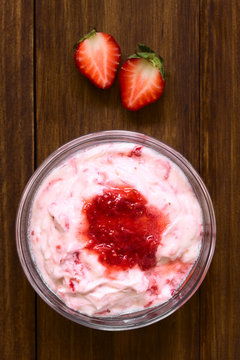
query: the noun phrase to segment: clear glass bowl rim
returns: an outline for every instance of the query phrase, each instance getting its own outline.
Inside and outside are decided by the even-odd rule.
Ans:
[[[18,254],[22,267],[27,278],[34,289],[37,293],[49,306],[62,315],[71,320],[77,323],[94,329],[116,331],[134,329],[146,326],[154,323],[165,318],[177,310],[192,297],[199,287],[205,277],[208,270],[214,253],[216,240],[216,220],[213,205],[207,189],[203,181],[200,176],[192,166],[181,154],[165,143],[147,135],[141,133],[124,130],[111,130],[92,133],[77,138],[63,145],[49,155],[35,171],[29,180],[22,194],[17,212],[16,223],[16,242]],[[189,179],[190,175],[196,186],[206,204],[206,209],[201,208],[209,220],[204,231],[203,238],[203,243],[200,255],[188,278],[173,297],[164,303],[149,309],[132,313],[109,317],[93,317],[82,314],[69,308],[48,288],[39,275],[30,253],[26,227],[22,229],[26,220],[28,212],[24,214],[27,201],[30,203],[35,192],[42,180],[49,171],[56,167],[67,158],[84,148],[102,143],[117,142],[124,142],[124,141],[143,145],[151,148],[170,158],[174,162],[183,170]],[[200,264],[201,255],[205,256]],[[203,244],[206,247],[203,254]],[[32,196],[28,197],[31,192]]]

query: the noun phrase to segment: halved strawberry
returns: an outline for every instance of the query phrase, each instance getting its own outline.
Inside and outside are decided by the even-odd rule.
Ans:
[[[121,56],[120,47],[111,35],[104,33],[98,32],[94,29],[82,38],[78,42],[74,47],[76,50],[74,55],[75,63],[80,72],[84,75],[99,88],[106,89],[110,87],[113,83],[115,78],[117,69],[120,61]]]
[[[160,56],[158,57],[152,49],[142,44],[138,44],[140,51],[136,51],[134,55],[129,56],[122,66],[119,73],[119,80],[122,103],[127,109],[135,111],[159,99],[164,89],[166,72],[163,66],[163,60]]]

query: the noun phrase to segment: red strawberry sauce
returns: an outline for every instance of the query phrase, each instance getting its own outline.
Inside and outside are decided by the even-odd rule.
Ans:
[[[113,267],[125,270],[138,265],[141,270],[148,270],[156,265],[156,252],[161,240],[161,236],[168,223],[168,218],[157,209],[149,206],[146,199],[137,190],[130,188],[120,188],[122,189],[106,190],[103,194],[95,196],[85,204],[84,210],[88,224],[88,229],[86,233],[88,241],[86,248],[97,253],[100,262],[107,267]]]

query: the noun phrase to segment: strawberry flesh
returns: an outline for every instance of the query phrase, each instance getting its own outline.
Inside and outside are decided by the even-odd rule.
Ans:
[[[76,65],[80,72],[84,75],[93,83],[98,87],[103,89],[107,89],[113,84],[116,74],[117,69],[120,61],[121,55],[119,46],[111,35],[105,33],[99,32],[92,30],[89,34],[84,37],[77,45],[74,57]]]
[[[149,52],[135,53],[137,54],[131,56],[125,61],[120,70],[119,79],[122,103],[127,109],[135,111],[159,99],[164,89],[165,85],[164,79],[165,71],[162,64],[162,59],[157,57],[153,51],[146,47],[143,48],[149,49]]]

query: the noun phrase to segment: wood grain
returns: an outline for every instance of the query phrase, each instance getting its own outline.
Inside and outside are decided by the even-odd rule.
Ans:
[[[167,142],[185,155],[198,169],[199,165],[199,15],[195,1],[148,1],[138,0],[121,2],[117,0],[91,1],[43,1],[36,0],[36,82],[37,156],[38,164],[51,152],[67,141],[89,132],[111,129],[125,129],[143,132]],[[38,302],[37,354],[39,359],[126,359],[197,359],[199,355],[198,293],[180,311],[160,323],[144,329],[121,333],[108,333],[87,329],[63,319],[40,300]],[[95,26],[98,30],[111,33],[120,45],[123,59],[133,52],[138,42],[143,42],[155,49],[164,57],[169,75],[164,96],[160,101],[136,113],[132,113],[124,109],[120,103],[118,82],[109,91],[102,91],[96,88],[78,73],[73,61],[73,43]]]
[[[239,189],[240,167],[240,127],[239,114],[240,76],[239,72],[240,56],[240,28],[239,24],[240,10],[240,4],[238,0],[222,1],[209,1],[201,1],[201,89],[200,93],[201,107],[201,173],[211,193],[215,207],[217,222],[217,246],[212,266],[201,288],[201,313],[200,322],[201,360],[216,359],[240,359],[239,343],[240,337],[240,310],[239,306],[240,290],[239,284],[240,272],[239,268],[240,248],[239,242],[240,224],[240,194]]]
[[[35,347],[35,336],[34,332],[35,326],[34,292],[25,277],[18,260],[15,242],[15,217],[20,196],[28,178],[33,170],[33,43],[33,1],[14,1],[2,0],[0,6],[0,31],[1,35],[0,48],[0,77],[1,81],[0,90],[0,184],[1,191],[0,196],[0,212],[1,230],[0,255],[0,359],[34,359]]]
[[[239,119],[240,71],[240,31],[239,27],[240,5],[239,0],[160,0],[44,0],[1,0],[0,5],[0,79],[0,217],[2,233],[0,247],[0,359],[32,359],[45,360],[52,359],[111,360],[134,359],[235,360],[240,358],[239,342],[240,338],[239,282],[240,274],[239,266],[240,248],[238,238],[240,231],[240,196],[239,189],[240,167],[240,123]],[[15,242],[14,225],[17,206],[23,189],[34,168],[34,158],[37,166],[54,150],[67,141],[90,132],[109,129],[123,129],[139,131],[153,136],[169,144],[186,156],[202,176],[212,196],[216,212],[218,230],[216,252],[209,272],[200,289],[189,302],[173,315],[154,325],[133,331],[119,332],[95,331],[70,322],[53,311],[38,297],[36,307],[34,293],[24,275],[18,260]],[[73,44],[93,27],[112,34],[121,47],[123,60],[133,52],[138,42],[145,43],[162,55],[165,61],[168,77],[163,97],[156,103],[136,113],[129,112],[121,106],[117,81],[108,91],[101,91],[80,75],[73,62]]]

